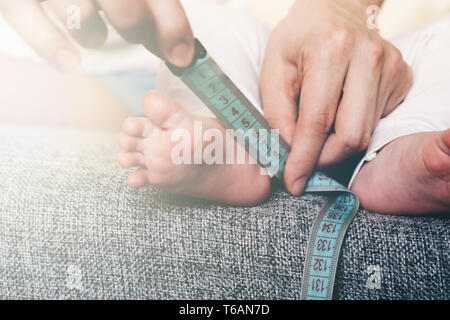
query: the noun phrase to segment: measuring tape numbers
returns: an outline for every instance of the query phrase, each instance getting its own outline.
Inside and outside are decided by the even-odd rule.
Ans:
[[[187,68],[179,68],[166,62],[167,67],[188,86],[214,114],[226,129],[235,130],[238,134],[233,135],[237,142],[241,144],[250,155],[260,163],[270,177],[276,177],[282,181],[284,169],[290,150],[289,144],[270,125],[264,117],[222,70],[210,56],[201,43],[196,38],[195,43],[195,54],[192,62]],[[329,194],[330,198],[315,219],[311,231],[306,254],[301,295],[301,299],[314,300],[328,300],[332,299],[336,271],[341,247],[347,228],[359,210],[359,198],[344,186],[320,172],[315,172],[307,182],[304,192],[313,193]],[[245,139],[237,139],[238,135]]]

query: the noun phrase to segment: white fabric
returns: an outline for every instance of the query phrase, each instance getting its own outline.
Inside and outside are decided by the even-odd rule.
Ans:
[[[412,67],[414,75],[414,83],[405,101],[393,112],[387,117],[381,120],[373,133],[370,143],[365,156],[357,167],[350,182],[350,187],[363,164],[367,161],[371,161],[375,159],[378,151],[388,143],[402,136],[420,132],[441,131],[450,128],[450,14],[446,14],[433,22],[417,30],[393,40],[393,44],[401,51],[407,63]]]
[[[394,44],[400,49],[409,65],[411,65],[415,76],[415,81],[407,98],[392,114],[381,120],[373,134],[367,153],[355,171],[351,183],[363,164],[376,158],[377,151],[396,138],[413,133],[428,131],[442,131],[450,127],[450,13],[433,22],[411,33],[394,40]],[[260,111],[262,111],[258,87],[259,74],[270,30],[253,18],[243,13],[203,3],[198,11],[199,0],[194,0],[195,4],[185,0],[184,4],[195,34],[205,46],[211,55],[229,76],[255,104]],[[179,79],[172,75],[166,67],[161,66],[157,88],[174,99],[191,112],[199,115],[212,116],[212,114],[206,107]]]
[[[200,0],[184,0],[183,4],[189,19],[194,34],[202,43],[210,54],[225,72],[242,91],[252,103],[261,110],[261,100],[259,94],[258,81],[265,50],[270,32],[269,28],[261,23],[255,18],[240,11],[231,9]],[[171,73],[162,63],[158,76],[157,89],[169,96],[178,102],[192,113],[205,116],[213,116],[212,112],[187,88],[185,84]]]

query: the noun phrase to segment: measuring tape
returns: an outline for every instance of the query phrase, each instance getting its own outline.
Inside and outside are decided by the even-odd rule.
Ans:
[[[264,167],[271,178],[276,177],[282,180],[285,164],[289,154],[290,146],[270,125],[267,121],[255,107],[221,69],[209,55],[201,43],[196,38],[195,43],[195,55],[192,63],[187,68],[179,68],[166,62],[167,67],[190,88],[215,115],[226,129],[236,130],[235,139]],[[307,249],[303,277],[301,299],[314,300],[331,300],[338,260],[343,239],[347,229],[359,209],[359,198],[345,187],[322,173],[316,171],[307,182],[304,192],[313,193],[326,193],[331,195],[328,201],[316,218],[312,227]],[[239,134],[244,139],[238,139]]]

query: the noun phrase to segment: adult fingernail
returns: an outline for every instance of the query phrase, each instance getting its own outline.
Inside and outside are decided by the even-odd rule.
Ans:
[[[192,58],[193,53],[192,50],[193,50],[192,46],[191,46],[184,42],[177,44],[170,52],[170,56],[169,58],[171,63],[179,67],[184,67],[188,66],[191,62],[193,57]]]
[[[56,62],[59,68],[62,70],[67,72],[72,71],[79,66],[80,62],[80,59],[77,53],[65,48],[58,50],[55,57],[56,58]]]
[[[302,193],[304,186],[304,184],[305,182],[303,177],[297,179],[294,183],[292,187],[292,194],[295,195],[300,195]]]

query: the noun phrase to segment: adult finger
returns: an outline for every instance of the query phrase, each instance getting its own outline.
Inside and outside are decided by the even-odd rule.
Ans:
[[[329,136],[323,148],[319,161],[319,166],[326,166],[341,161],[350,156],[358,152],[363,150],[368,146],[374,126],[374,121],[377,111],[377,105],[382,66],[382,51],[375,51],[369,59],[368,51],[364,50],[359,56],[354,57],[350,64],[345,83],[343,96],[338,108],[335,121],[335,132]]]
[[[48,2],[50,7],[72,36],[80,45],[89,48],[95,48],[103,45],[107,37],[107,27],[98,13],[95,3],[91,0],[49,0]]]
[[[406,97],[412,85],[413,81],[413,73],[411,67],[406,64],[402,59],[401,54],[400,57],[393,59],[392,65],[396,65],[390,68],[390,71],[386,71],[387,74],[393,74],[389,78],[390,82],[397,84],[391,90],[390,94],[382,109],[382,117],[385,117],[395,110],[399,105]],[[397,63],[394,61],[398,61]]]
[[[194,37],[188,19],[182,6],[178,0],[145,0],[148,6],[153,24],[157,35],[157,40],[156,47],[160,50],[162,55],[171,63],[179,67],[184,67],[190,64],[193,58],[194,52]],[[152,43],[148,48],[153,51],[155,47]]]
[[[412,83],[412,73],[410,68],[404,61],[401,53],[399,50],[389,43],[385,42],[385,55],[379,88],[378,91],[377,112],[374,118],[374,128],[382,117],[385,117],[395,110],[400,103],[405,97]]]
[[[97,0],[97,2],[105,14],[109,21],[121,35],[125,39],[131,42],[147,45],[151,43],[155,43],[155,34],[153,26],[151,22],[148,8],[146,2],[143,0],[136,0],[132,1],[126,0]],[[158,54],[160,52],[154,52]]]
[[[0,3],[0,8],[5,18],[24,40],[41,56],[63,70],[68,71],[72,70],[78,66],[80,62],[80,58],[77,50],[57,27],[52,23],[44,12],[39,3],[35,1],[25,0],[2,0]]]
[[[333,58],[330,57],[327,51],[313,50],[311,55],[303,60],[303,76],[299,111],[299,115],[289,157],[287,161],[284,177],[285,183],[288,191],[295,195],[300,194],[304,188],[307,180],[316,165],[323,146],[334,120],[337,107],[347,68],[347,64],[344,55],[340,55]]]
[[[277,52],[267,52],[266,56],[264,60],[260,78],[260,89],[265,117],[273,127],[280,130],[281,136],[291,143],[295,130],[298,109],[297,102],[299,94],[299,88],[300,84],[298,78],[297,67],[290,64]]]

